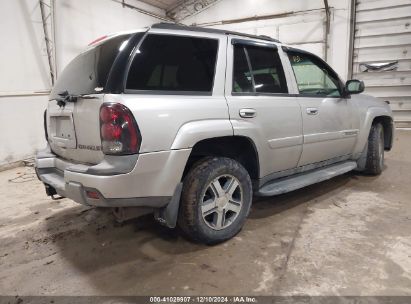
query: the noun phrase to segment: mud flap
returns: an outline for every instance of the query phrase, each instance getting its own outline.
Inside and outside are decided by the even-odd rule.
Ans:
[[[166,206],[155,211],[155,219],[163,225],[168,227],[169,228],[175,228],[176,226],[178,214],[180,200],[182,189],[183,184],[181,181],[177,186],[172,197],[170,201]]]
[[[365,147],[361,154],[360,158],[357,161],[357,168],[354,170],[360,172],[365,170],[366,162],[367,162],[368,146],[368,139],[365,146]]]

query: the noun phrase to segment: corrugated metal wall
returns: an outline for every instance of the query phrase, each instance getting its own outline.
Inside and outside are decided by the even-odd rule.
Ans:
[[[397,125],[411,126],[411,0],[356,0],[356,13],[353,60],[353,78],[364,80],[366,87],[366,92],[382,99],[390,101]]]

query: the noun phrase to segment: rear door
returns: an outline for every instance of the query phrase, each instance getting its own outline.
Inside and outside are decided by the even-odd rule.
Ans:
[[[337,75],[332,69],[321,60],[315,56],[305,52],[289,49],[287,52],[290,63],[295,76],[299,93],[298,101],[301,105],[303,122],[304,143],[302,155],[300,160],[298,166],[302,166],[324,161],[335,162],[351,156],[359,131],[359,117],[352,100],[342,96],[342,84]]]
[[[272,173],[295,168],[301,155],[303,139],[302,134],[302,126],[300,106],[296,98],[288,94],[289,89],[288,84],[291,76],[283,70],[281,58],[284,54],[279,50],[275,44],[258,41],[236,39],[232,37],[229,42],[228,47],[226,85],[226,97],[229,107],[229,112],[235,135],[245,136],[253,140],[257,147],[260,161],[260,177],[269,180]]]
[[[108,82],[115,72],[113,68],[121,56],[127,58],[133,43],[141,38],[142,33],[135,34],[122,34],[106,38],[95,45],[90,47],[69,63],[59,77],[55,86],[52,91],[47,111],[47,125],[48,141],[52,151],[61,157],[75,162],[95,164],[101,161],[104,155],[101,151],[99,112],[100,107],[104,100],[104,93],[111,93]],[[61,94],[69,94],[77,97],[74,101],[60,102],[56,101],[61,99]]]

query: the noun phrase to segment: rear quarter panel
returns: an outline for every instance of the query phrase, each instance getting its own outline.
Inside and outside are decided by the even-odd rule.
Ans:
[[[192,147],[196,140],[184,140],[184,137],[196,138],[200,140],[202,136],[206,138],[213,137],[213,126],[218,125],[222,128],[218,134],[232,135],[232,131],[228,116],[227,104],[223,96],[199,96],[143,95],[126,94],[122,95],[106,95],[105,102],[120,102],[127,106],[133,114],[139,127],[142,138],[140,153],[153,152],[174,149],[180,149]],[[180,144],[173,145],[176,138],[179,133],[178,139]],[[195,127],[200,125],[201,128]]]

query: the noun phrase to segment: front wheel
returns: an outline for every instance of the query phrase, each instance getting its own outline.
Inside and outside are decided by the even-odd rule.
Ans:
[[[366,163],[365,168],[365,173],[372,175],[378,175],[382,172],[384,165],[384,131],[383,126],[379,123],[374,123],[371,128],[368,140],[368,147]]]
[[[252,200],[252,187],[249,175],[245,168],[235,160],[222,157],[212,157],[203,160],[194,165],[185,178],[183,188],[178,221],[180,227],[190,239],[208,244],[215,244],[231,238],[238,233],[241,229],[249,212]]]

